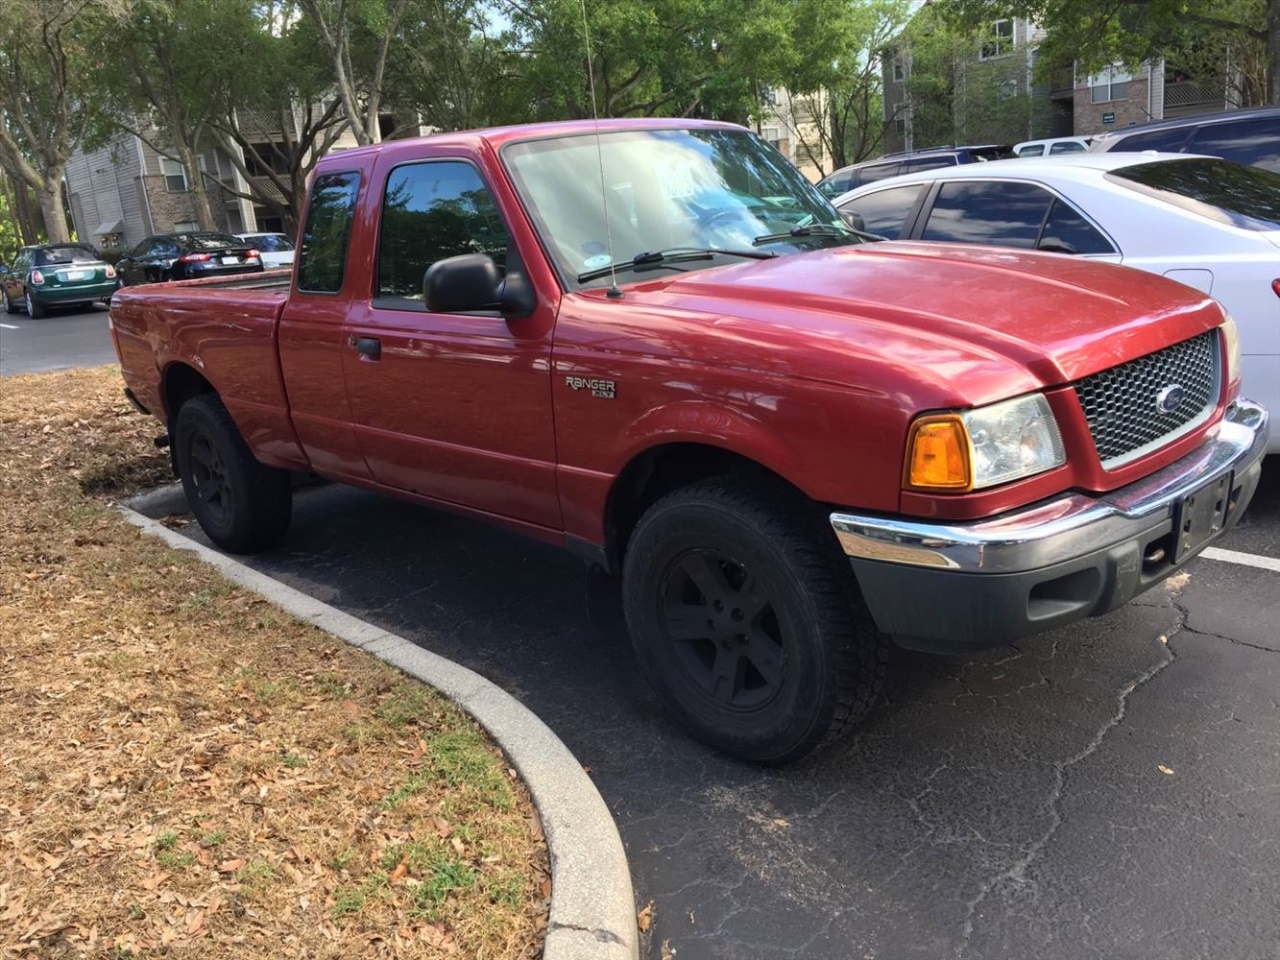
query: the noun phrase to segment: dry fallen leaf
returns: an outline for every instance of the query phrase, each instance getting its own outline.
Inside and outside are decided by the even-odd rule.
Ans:
[[[664,940],[661,945],[661,960],[674,960],[677,951],[670,944],[669,940]]]
[[[1173,775],[1175,770],[1163,764],[1158,764],[1157,769],[1162,773],[1166,775]]]
[[[653,904],[651,900],[647,905],[640,910],[637,915],[637,924],[638,928],[641,933],[647,933],[650,929],[652,925],[653,909]]]

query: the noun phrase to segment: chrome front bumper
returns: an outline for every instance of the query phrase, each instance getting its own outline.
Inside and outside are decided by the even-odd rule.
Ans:
[[[829,520],[858,577],[871,610],[882,630],[917,639],[908,646],[990,645],[1113,608],[1153,585],[1236,523],[1256,488],[1268,437],[1268,414],[1260,405],[1240,399],[1230,407],[1215,437],[1187,456],[1141,481],[1104,495],[1069,494],[989,520],[966,523],[931,524],[899,518],[835,512]],[[1186,497],[1230,476],[1229,501],[1221,527],[1174,563],[1174,550],[1158,546],[1171,540],[1175,514]],[[946,627],[936,611],[912,612],[912,605],[936,606],[951,599],[970,610],[972,623]],[[984,602],[994,613],[1017,622],[1002,625],[983,612]]]

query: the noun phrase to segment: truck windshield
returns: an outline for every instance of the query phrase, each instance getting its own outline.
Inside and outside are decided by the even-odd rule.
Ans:
[[[1257,167],[1249,167],[1222,159],[1189,158],[1157,161],[1116,169],[1106,176],[1113,181],[1218,222],[1254,231],[1280,231],[1280,175]]]
[[[744,261],[742,252],[762,247],[769,253],[785,253],[860,242],[825,198],[782,156],[748,131],[722,129],[615,130],[510,144],[503,150],[504,161],[551,254],[570,283],[605,282],[608,266],[692,270]],[[657,257],[662,251],[706,251],[707,257]]]

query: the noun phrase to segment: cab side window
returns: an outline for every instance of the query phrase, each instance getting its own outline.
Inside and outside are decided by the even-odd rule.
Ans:
[[[1034,249],[1053,198],[1047,191],[1033,184],[992,181],[981,182],[949,182],[942,184],[931,210],[921,238],[927,240],[993,244]]]
[[[424,273],[435,261],[470,253],[486,253],[504,271],[510,238],[490,192],[476,168],[465,161],[440,160],[409,164],[393,169],[388,179],[383,204],[379,240],[377,297],[393,300],[384,306],[422,309]]]
[[[927,185],[923,184],[914,184],[905,186],[883,189],[854,199],[840,208],[842,213],[852,214],[860,225],[859,229],[891,239],[901,239],[907,219]]]
[[[297,284],[300,291],[328,293],[339,293],[343,287],[348,245],[356,199],[359,191],[360,175],[357,171],[319,175],[313,183],[304,234],[302,240]]]

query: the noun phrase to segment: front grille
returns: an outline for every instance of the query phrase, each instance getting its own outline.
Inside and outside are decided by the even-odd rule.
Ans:
[[[1206,421],[1216,406],[1219,386],[1218,335],[1215,329],[1159,351],[1079,380],[1074,386],[1104,468],[1115,468],[1183,435]],[[1167,413],[1159,405],[1162,398],[1173,407],[1172,386],[1182,388],[1182,400]]]

